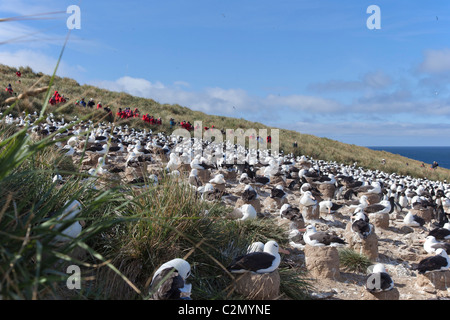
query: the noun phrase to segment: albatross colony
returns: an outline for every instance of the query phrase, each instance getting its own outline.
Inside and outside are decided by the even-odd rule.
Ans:
[[[29,135],[34,139],[39,139],[53,134],[59,142],[54,142],[61,154],[82,165],[81,169],[91,176],[103,176],[141,187],[147,184],[157,184],[159,178],[166,174],[198,192],[202,201],[217,201],[233,209],[250,202],[257,213],[256,219],[273,219],[273,223],[286,227],[286,246],[298,244],[290,249],[289,253],[280,255],[281,263],[286,259],[298,262],[298,266],[304,268],[302,246],[311,241],[319,243],[332,238],[344,247],[348,245],[345,240],[345,228],[354,222],[353,214],[368,220],[380,240],[378,244],[378,259],[372,264],[383,263],[389,271],[394,281],[404,282],[405,286],[399,288],[401,294],[419,294],[431,299],[434,295],[414,288],[407,292],[417,276],[417,264],[427,258],[428,254],[423,248],[423,242],[429,234],[440,235],[439,242],[449,242],[448,231],[450,188],[446,181],[434,181],[358,167],[356,163],[352,165],[314,159],[305,155],[300,156],[246,148],[228,141],[220,144],[195,138],[185,141],[181,137],[160,133],[154,133],[149,129],[136,129],[126,125],[115,126],[107,122],[95,123],[76,119],[69,123],[50,114],[45,121],[34,125],[35,115],[22,114],[18,117],[6,116],[2,121],[9,125],[28,128]],[[318,206],[322,201],[326,201],[326,208],[321,210],[319,218],[300,227],[292,221],[293,215],[285,215],[285,208],[296,210],[296,216],[302,215],[297,207],[307,201],[307,205]],[[405,217],[412,213],[423,218],[425,223],[414,225],[405,222]],[[267,258],[268,254],[251,254],[251,265],[264,265],[265,261],[257,261],[258,257]],[[389,226],[380,226],[376,220],[382,215],[388,218]],[[442,263],[439,270],[444,273],[448,268],[448,264]],[[290,237],[293,231],[298,235],[294,243]],[[343,293],[345,299],[358,298]],[[365,283],[355,283],[357,287],[364,288]],[[223,150],[234,150],[234,154],[228,154]],[[95,188],[99,180],[92,180]],[[242,217],[233,217],[240,223]],[[238,269],[247,264],[240,262]],[[257,266],[249,269],[259,271]],[[245,193],[245,200],[240,197]],[[231,261],[236,257],[228,257]]]

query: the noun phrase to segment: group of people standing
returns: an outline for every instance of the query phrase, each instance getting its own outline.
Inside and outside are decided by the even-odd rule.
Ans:
[[[49,102],[51,105],[55,105],[59,103],[63,103],[67,101],[67,100],[64,96],[59,94],[58,91],[55,91],[51,98],[50,97]]]

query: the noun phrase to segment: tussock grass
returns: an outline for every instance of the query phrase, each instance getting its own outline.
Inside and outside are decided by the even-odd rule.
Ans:
[[[339,253],[340,263],[344,268],[352,272],[365,272],[368,267],[372,264],[369,258],[364,255],[358,253],[351,249],[347,248],[342,248],[344,249],[339,249]]]

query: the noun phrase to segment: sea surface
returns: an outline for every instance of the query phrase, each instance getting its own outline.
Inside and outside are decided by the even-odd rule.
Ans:
[[[450,146],[442,147],[418,146],[414,147],[394,146],[370,146],[367,148],[374,150],[381,150],[406,157],[412,159],[423,162],[429,167],[432,162],[436,161],[440,167],[450,169]]]

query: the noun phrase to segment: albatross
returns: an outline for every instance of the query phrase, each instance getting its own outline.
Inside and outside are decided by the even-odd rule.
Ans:
[[[356,233],[361,237],[359,238],[365,239],[372,233],[373,229],[373,225],[368,222],[367,220],[367,216],[361,211],[359,211],[353,218],[353,222],[351,226],[351,230]]]
[[[191,270],[190,264],[182,258],[176,258],[165,263],[158,268],[152,279],[149,290],[153,300],[170,300],[189,299],[192,285],[185,282],[188,277],[189,277]],[[183,298],[183,294],[188,296]]]
[[[442,249],[446,251],[447,255],[448,254],[450,253],[450,243],[437,241],[435,237],[433,236],[427,236],[424,242],[423,247],[426,252],[430,254],[432,253],[436,253],[437,249]]]
[[[450,223],[445,223],[443,227],[439,227],[434,229],[430,231],[428,235],[430,236],[434,236],[437,240],[450,240]]]
[[[387,272],[383,264],[379,263],[373,267],[373,271],[368,277],[366,283],[367,283],[365,287],[367,291],[372,292],[380,292],[392,290],[394,287],[394,282],[390,276]]]
[[[420,261],[418,265],[413,265],[411,270],[418,270],[418,274],[423,274],[434,271],[442,271],[450,269],[450,260],[448,255],[444,249],[440,248],[440,249],[436,250],[436,255],[434,256],[428,257]]]
[[[237,257],[227,268],[227,270],[233,273],[242,273],[250,271],[261,274],[264,273],[269,273],[277,269],[281,261],[281,258],[279,252],[288,253],[286,250],[281,249],[276,241],[271,240],[267,242],[264,246],[264,252],[252,252],[242,256]]]
[[[298,231],[305,232],[303,238],[306,244],[314,246],[325,246],[329,245],[332,246],[336,246],[346,244],[344,240],[335,235],[322,231],[317,231],[313,225],[308,225],[305,229],[301,229]]]

